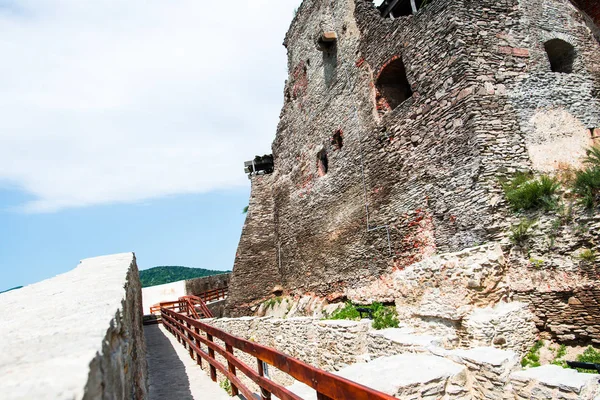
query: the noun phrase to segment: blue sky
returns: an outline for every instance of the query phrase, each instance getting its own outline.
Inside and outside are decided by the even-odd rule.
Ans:
[[[79,0],[0,0],[0,115],[0,289],[29,284],[72,269],[83,258],[125,251],[135,251],[141,268],[169,264],[230,270],[244,218],[240,211],[248,203],[249,183],[243,172],[243,162],[257,154],[269,153],[283,99],[283,87],[287,74],[286,50],[281,44],[299,0],[231,0],[224,11],[222,3],[192,0],[97,0],[85,3]]]
[[[0,260],[3,270],[0,282],[0,291],[11,287],[28,284],[50,277],[75,267],[80,259],[99,255],[135,251],[139,267],[143,269],[159,265],[180,265],[222,270],[231,269],[244,218],[241,211],[248,200],[249,190],[242,188],[195,195],[180,195],[133,204],[100,205],[40,214],[26,214],[7,211],[0,213]],[[0,192],[1,206],[12,206],[20,204],[24,200],[20,194],[14,191]]]

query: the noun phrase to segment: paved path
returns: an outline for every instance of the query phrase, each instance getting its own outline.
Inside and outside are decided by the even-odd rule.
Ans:
[[[200,368],[181,344],[161,325],[149,325],[144,327],[147,349],[147,356],[149,371],[149,400],[228,400],[232,399],[218,384],[213,382],[206,373]]]

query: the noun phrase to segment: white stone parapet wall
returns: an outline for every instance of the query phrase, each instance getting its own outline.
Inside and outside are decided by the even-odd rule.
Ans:
[[[26,287],[0,295],[0,314],[2,318],[0,325],[0,397],[6,400],[31,399],[145,399],[147,395],[147,367],[145,355],[145,343],[142,326],[142,310],[141,287],[134,253],[124,253],[115,255],[85,259],[72,271]]]

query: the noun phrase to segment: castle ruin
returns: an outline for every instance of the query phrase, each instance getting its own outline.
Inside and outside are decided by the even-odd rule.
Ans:
[[[600,343],[600,292],[597,261],[581,262],[576,257],[578,250],[597,248],[600,231],[600,217],[597,207],[590,212],[574,204],[570,223],[556,227],[557,210],[515,213],[504,197],[502,182],[521,170],[554,176],[581,167],[586,149],[597,143],[600,136],[600,7],[593,0],[399,0],[376,4],[367,0],[303,0],[285,38],[289,72],[281,117],[272,147],[274,172],[250,175],[252,187],[249,208],[235,260],[228,308],[230,316],[253,315],[273,293],[289,296],[297,309],[298,299],[309,296],[327,302],[346,298],[359,302],[394,302],[401,316],[418,324],[435,322],[453,328],[462,343],[471,344],[486,330],[476,323],[479,311],[515,301],[526,305],[531,330],[565,342]],[[517,246],[509,240],[510,231],[525,216],[536,222],[525,245]],[[523,349],[532,344],[532,334],[514,347]],[[498,347],[507,346],[503,337]]]

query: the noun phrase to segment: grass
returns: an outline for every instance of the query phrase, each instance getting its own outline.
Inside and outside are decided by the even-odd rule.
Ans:
[[[502,184],[507,199],[514,211],[527,210],[536,210],[540,209],[549,210],[556,208],[556,201],[555,194],[560,186],[559,181],[555,178],[543,174],[539,178],[535,178],[532,174],[520,172],[514,175],[512,179]]]
[[[578,195],[580,204],[589,210],[593,209],[598,204],[600,196],[600,146],[595,146],[586,150],[587,155],[583,162],[588,166],[585,169],[576,171],[573,186],[573,192]]]
[[[596,364],[600,364],[600,351],[596,350],[592,346],[588,346],[582,354],[577,356],[577,361],[591,363]],[[576,369],[580,372],[591,373],[597,373],[597,371],[595,370],[578,369],[580,368]]]
[[[573,189],[573,192],[579,196],[579,203],[587,209],[592,209],[598,204],[598,197],[600,194],[600,167],[589,167],[585,169],[577,171]]]
[[[580,252],[577,256],[577,258],[583,261],[588,262],[594,262],[596,258],[596,253],[594,250],[585,248],[580,251]]]
[[[372,327],[377,330],[389,328],[397,328],[399,325],[399,321],[397,317],[397,312],[394,306],[386,307],[379,303],[374,303],[371,307],[373,310],[373,320]]]
[[[600,145],[596,145],[586,150],[586,158],[584,159],[584,163],[585,163],[592,166],[600,167]]]
[[[372,327],[377,330],[388,328],[396,328],[399,326],[399,322],[396,310],[394,306],[386,306],[375,301],[371,306],[359,306],[365,308],[371,308],[373,317]],[[360,320],[360,314],[357,309],[357,305],[350,302],[346,302],[343,308],[337,310],[329,317],[327,319],[339,320],[343,319],[350,320]]]
[[[271,298],[264,302],[265,308],[265,310],[269,310],[267,309],[272,308],[277,304],[281,304],[283,297],[279,296],[273,298]]]
[[[542,340],[538,340],[530,350],[523,358],[521,361],[521,366],[525,368],[530,367],[540,367],[540,349],[543,347],[544,343]]]
[[[567,350],[565,345],[563,344],[561,345],[560,345],[554,358],[551,364],[560,366],[564,368],[568,368],[568,365],[567,365],[565,360],[561,359],[566,355]]]
[[[527,218],[523,218],[517,225],[512,226],[509,235],[509,240],[514,244],[519,245],[523,245],[530,236],[530,228],[535,224],[535,220],[531,220]]]
[[[569,202],[568,204],[562,203],[559,206],[557,210],[558,220],[561,226],[565,226],[571,224],[574,220],[574,215],[573,204]]]
[[[530,258],[529,260],[531,264],[534,268],[538,269],[542,267],[544,263],[544,260],[540,259]]]
[[[219,383],[219,386],[228,393],[229,396],[232,396],[232,389],[230,381],[227,378]]]

